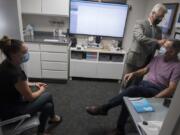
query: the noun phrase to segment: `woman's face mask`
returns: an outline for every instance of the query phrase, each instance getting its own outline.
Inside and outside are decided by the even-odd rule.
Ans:
[[[168,50],[164,47],[161,47],[159,51],[160,56],[161,55],[164,55],[167,51]]]
[[[30,57],[30,55],[28,51],[25,55],[24,53],[24,57],[23,55],[21,63],[24,63],[28,61]]]

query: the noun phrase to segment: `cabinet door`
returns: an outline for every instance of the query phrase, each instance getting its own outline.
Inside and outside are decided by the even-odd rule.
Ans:
[[[55,79],[68,79],[68,72],[66,71],[60,71],[46,70],[42,70],[42,78],[46,78]]]
[[[22,13],[35,13],[40,14],[41,12],[41,0],[21,0],[21,3]]]
[[[40,47],[41,47],[41,51],[44,52],[56,52],[67,53],[68,49],[68,45],[63,45],[57,44],[59,45],[45,44],[41,44]]]
[[[56,61],[67,62],[68,58],[67,54],[63,53],[53,53],[45,52],[41,52],[41,60],[46,61]]]
[[[47,14],[61,15],[68,16],[69,14],[69,0],[42,0],[42,13]]]
[[[42,69],[47,70],[54,70],[59,71],[60,70],[67,71],[68,69],[68,63],[62,62],[55,62],[49,61],[51,62],[47,61],[41,61]]]
[[[70,77],[82,77],[93,78],[97,78],[97,71],[96,73],[97,69],[97,63],[95,62],[87,61],[71,60],[70,61]]]
[[[97,65],[97,74],[98,78],[102,78],[113,79],[120,79],[122,78],[123,70],[123,64],[121,63],[117,63],[113,62],[115,63],[109,62],[99,62]]]
[[[35,78],[41,78],[41,71],[40,56],[40,52],[29,52],[30,54],[30,58],[26,65],[27,73],[28,77]]]

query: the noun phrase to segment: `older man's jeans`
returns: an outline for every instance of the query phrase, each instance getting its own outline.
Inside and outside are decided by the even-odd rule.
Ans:
[[[106,110],[110,110],[110,109],[115,107],[119,105],[122,105],[121,113],[120,114],[117,125],[117,128],[124,130],[124,127],[126,122],[129,115],[128,111],[123,101],[123,98],[124,96],[129,97],[153,97],[157,94],[162,90],[165,88],[163,88],[158,86],[150,82],[146,81],[142,80],[144,81],[141,81],[138,85],[134,85],[129,87],[121,92],[121,93],[110,100],[109,101],[107,104],[103,105]]]

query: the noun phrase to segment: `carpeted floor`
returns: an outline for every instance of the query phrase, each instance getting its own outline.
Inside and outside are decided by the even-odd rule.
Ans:
[[[55,127],[49,127],[50,130],[52,135],[106,135],[106,133],[116,126],[116,122],[119,114],[120,108],[120,107],[115,108],[110,111],[108,116],[91,116],[86,113],[85,107],[88,105],[96,104],[100,104],[108,101],[112,96],[116,95],[119,91],[120,86],[117,82],[105,81],[80,80],[72,80],[64,84],[58,83],[48,83],[48,91],[51,92],[54,98],[56,113],[62,116],[63,116],[63,122],[59,125]],[[128,131],[128,135],[134,135],[134,128],[131,124],[128,128],[127,133]]]

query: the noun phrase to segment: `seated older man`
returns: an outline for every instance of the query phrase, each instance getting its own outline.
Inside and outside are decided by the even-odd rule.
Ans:
[[[111,99],[108,103],[98,106],[88,106],[86,109],[87,112],[92,115],[107,115],[108,111],[113,108],[117,106],[122,104],[122,107],[120,115],[117,124],[117,128],[111,133],[114,135],[124,135],[125,133],[124,129],[126,121],[129,115],[127,110],[124,104],[123,99],[124,96],[133,97],[158,97],[156,98],[165,97],[170,97],[174,92],[176,90],[177,84],[180,78],[180,64],[179,60],[178,55],[180,51],[180,41],[176,40],[170,40],[170,39],[165,42],[163,47],[160,48],[161,55],[154,57],[152,61],[145,67],[135,72],[130,73],[125,75],[124,80],[128,81],[138,76],[143,76],[147,74],[143,81],[142,81],[137,85],[131,86],[127,88],[127,89],[123,91],[117,96]]]

